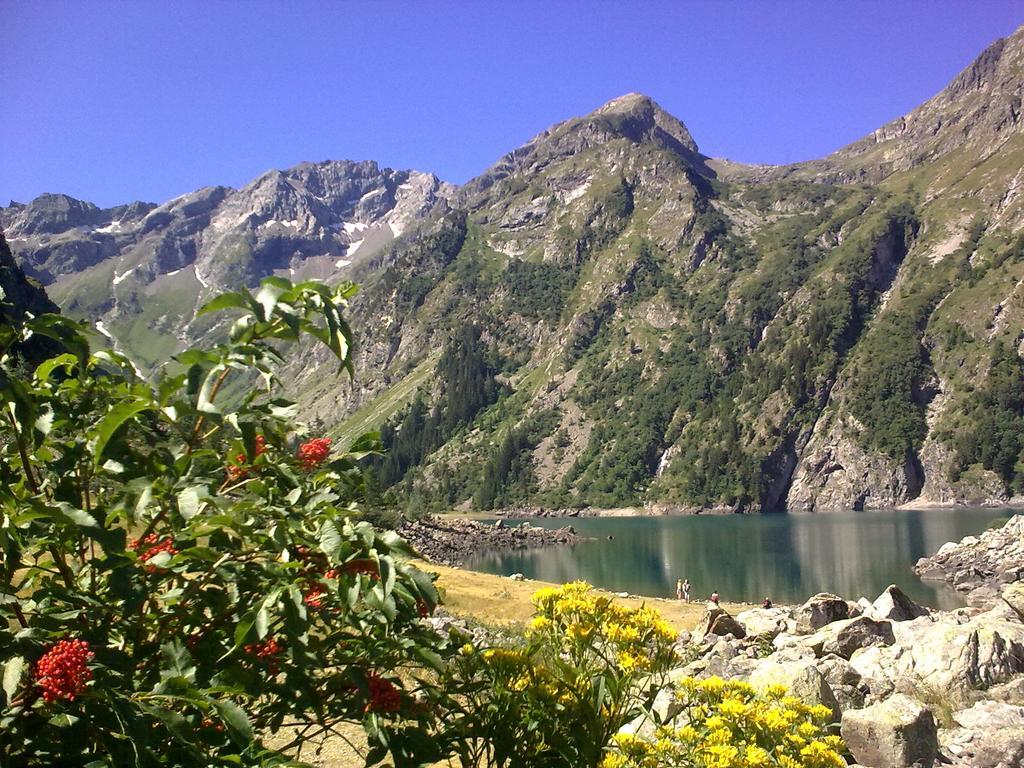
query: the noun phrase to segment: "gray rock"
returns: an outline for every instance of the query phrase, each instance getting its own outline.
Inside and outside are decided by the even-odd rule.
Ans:
[[[984,701],[954,715],[955,727],[940,733],[941,746],[953,765],[974,768],[1007,768],[1024,765],[1024,707],[988,701]]]
[[[906,621],[928,615],[929,611],[911,600],[907,595],[895,585],[889,585],[870,606],[869,615],[878,619],[887,619],[891,621]]]
[[[892,645],[895,641],[891,623],[887,621],[877,621],[866,616],[854,618],[832,623],[814,635],[815,639],[821,641],[819,655],[832,654],[848,659],[858,650],[869,646],[880,645]]]
[[[832,709],[834,721],[838,721],[842,715],[842,710],[829,684],[822,673],[811,660],[793,661],[780,661],[770,658],[761,661],[750,674],[749,679],[750,684],[759,689],[772,685],[783,685],[788,688],[790,694],[811,705],[823,705]]]
[[[938,754],[937,726],[931,712],[914,700],[901,694],[896,694],[888,699],[860,710],[851,711],[846,713],[841,726],[841,734],[850,752],[859,764],[873,768],[908,768],[916,763],[925,767],[932,766]]]
[[[737,638],[744,638],[746,633],[743,627],[723,608],[709,606],[697,629],[697,637],[706,638],[710,635],[724,636],[730,634]]]
[[[860,688],[861,682],[861,676],[846,659],[833,655],[829,655],[816,662],[816,666],[825,678],[839,703],[843,711],[862,708],[865,702],[865,692]]]
[[[819,593],[811,598],[802,605],[792,610],[792,616],[795,622],[794,630],[798,634],[809,634],[832,622],[849,618],[849,606],[847,602],[838,596],[827,593]]]
[[[736,617],[737,621],[745,628],[747,636],[767,635],[773,638],[785,630],[788,611],[782,608],[756,608],[740,612]]]

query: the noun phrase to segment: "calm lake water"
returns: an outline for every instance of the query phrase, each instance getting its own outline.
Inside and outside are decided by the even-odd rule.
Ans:
[[[1008,518],[1013,511],[989,508],[916,511],[876,511],[798,515],[647,517],[540,519],[528,521],[551,529],[572,524],[581,535],[594,538],[572,547],[562,546],[483,554],[465,564],[470,569],[499,574],[522,573],[528,578],[561,583],[581,578],[605,589],[654,596],[674,596],[676,578],[690,578],[692,599],[704,599],[716,589],[724,600],[759,602],[766,596],[779,603],[801,602],[814,593],[828,591],[853,600],[862,595],[872,599],[893,582],[919,602],[933,607],[950,608],[963,604],[951,589],[916,578],[911,567],[922,556],[933,554],[942,544],[984,531],[994,520]]]

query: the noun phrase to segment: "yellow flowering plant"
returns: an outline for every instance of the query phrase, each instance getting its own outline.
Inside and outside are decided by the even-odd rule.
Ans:
[[[759,692],[746,683],[711,677],[705,680],[685,679],[675,685],[675,695],[683,710],[672,723],[658,728],[651,738],[628,734],[617,734],[602,763],[602,768],[780,768],[842,768],[847,764],[842,755],[845,749],[839,736],[827,732],[833,713],[825,706],[809,706],[789,695],[783,686],[771,686]]]
[[[511,647],[468,650],[459,654],[453,689],[461,690],[461,717],[455,718],[449,736],[463,766],[566,766],[598,768],[614,734],[625,724],[648,713],[658,691],[665,685],[667,672],[678,663],[674,648],[677,633],[653,608],[626,608],[580,581],[537,591],[532,600],[537,611],[521,644]]]

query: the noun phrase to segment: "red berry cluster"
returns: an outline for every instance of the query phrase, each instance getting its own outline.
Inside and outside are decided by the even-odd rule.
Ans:
[[[202,727],[206,729],[211,729],[219,733],[224,732],[225,728],[223,724],[210,718],[204,718],[202,722]]]
[[[307,607],[318,611],[324,607],[324,602],[327,597],[327,593],[323,585],[317,582],[309,582],[303,596],[303,601]]]
[[[381,677],[376,672],[370,671],[367,678],[369,693],[369,699],[364,710],[385,713],[397,712],[401,706],[401,697],[400,692],[393,683]]]
[[[47,703],[60,699],[73,701],[93,676],[87,665],[94,656],[86,641],[79,639],[58,641],[36,664],[35,677],[35,684],[42,689],[42,696]]]
[[[342,570],[347,573],[360,574],[364,574],[374,578],[380,578],[378,565],[372,560],[364,559],[350,561],[342,566]]]
[[[236,482],[248,476],[249,470],[246,454],[241,453],[236,455],[234,463],[229,463],[226,470],[229,482]],[[254,458],[259,456],[265,453],[267,449],[265,436],[261,434],[256,436],[255,441],[254,454]]]
[[[311,470],[319,466],[329,456],[330,448],[332,442],[330,438],[314,438],[300,445],[298,452],[298,459],[301,466],[306,470]]]
[[[159,537],[156,533],[151,533],[141,539],[134,539],[129,543],[130,548],[137,552],[142,552],[137,559],[141,562],[146,562],[164,551],[173,557],[178,551],[173,545],[173,540],[169,537]],[[145,568],[149,572],[153,572],[157,570],[156,566],[150,565]]]
[[[269,638],[261,643],[247,644],[245,647],[245,651],[252,656],[266,664],[270,674],[275,675],[279,670],[279,657],[284,651],[284,646],[274,638]]]
[[[422,618],[427,618],[430,614],[430,610],[426,602],[420,599],[417,599],[416,604],[418,615]]]

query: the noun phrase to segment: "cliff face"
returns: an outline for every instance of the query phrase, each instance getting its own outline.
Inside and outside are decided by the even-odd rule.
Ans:
[[[7,325],[16,325],[28,315],[34,316],[59,312],[59,308],[49,298],[41,285],[27,277],[15,261],[3,233],[0,231],[0,323]],[[12,349],[14,355],[30,365],[36,364],[50,355],[59,352],[59,347],[47,340],[37,337],[26,343],[15,344]]]
[[[288,375],[309,416],[333,426],[340,441],[381,425],[395,461],[382,473],[417,505],[590,504],[598,506],[656,503],[682,509],[811,510],[1004,499],[1024,488],[1024,403],[1012,395],[1024,351],[1024,250],[1021,237],[1024,133],[1018,115],[1024,73],[1024,31],[994,45],[938,95],[915,111],[823,160],[779,168],[742,166],[704,157],[685,125],[642,94],[630,94],[541,133],[458,190],[419,172],[381,170],[373,163],[326,163],[270,172],[238,191],[212,186],[157,207],[140,204],[105,211],[57,195],[0,211],[21,264],[48,285],[66,311],[98,320],[123,348],[153,367],[182,344],[197,303],[214,288],[251,284],[266,274],[356,279],[364,287],[351,308],[361,338],[356,386],[324,376],[318,351],[301,350]],[[193,336],[218,331],[202,324],[189,331]]]

